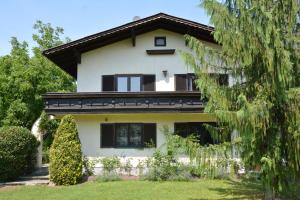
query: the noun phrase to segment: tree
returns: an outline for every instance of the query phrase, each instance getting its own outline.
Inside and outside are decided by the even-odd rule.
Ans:
[[[213,35],[216,42],[221,45],[220,49],[205,46],[202,42],[191,36],[186,36],[189,47],[193,50],[194,54],[183,52],[182,54],[187,64],[195,70],[198,77],[196,82],[200,90],[208,100],[205,111],[215,114],[218,124],[232,130],[236,130],[240,133],[242,157],[248,169],[259,168],[265,190],[265,199],[273,199],[278,196],[281,191],[288,190],[287,183],[300,172],[300,101],[299,28],[297,21],[299,14],[299,4],[297,0],[226,0],[222,2],[215,0],[202,0],[201,4],[207,11],[215,28]],[[220,86],[215,78],[208,75],[210,71],[226,73],[233,77],[234,82],[233,86]]]
[[[48,92],[73,91],[75,90],[75,82],[73,78],[43,56],[42,55],[42,50],[62,44],[69,41],[68,38],[64,40],[60,39],[63,32],[63,28],[52,28],[50,24],[44,24],[40,21],[37,21],[33,28],[38,32],[33,35],[33,40],[37,42],[37,46],[33,48],[33,55],[31,58],[30,56],[27,42],[19,42],[14,36],[11,41],[12,48],[10,54],[5,56],[0,57],[0,126],[7,125],[18,125],[30,128],[36,119],[39,117],[44,106],[41,94],[42,95]]]
[[[50,167],[49,165],[50,179],[52,181],[58,185],[72,185],[76,184],[81,180],[82,174],[82,165],[83,167],[82,158],[81,146],[75,120],[72,115],[65,115],[62,119],[60,124],[54,137],[54,140],[51,146],[50,151]]]

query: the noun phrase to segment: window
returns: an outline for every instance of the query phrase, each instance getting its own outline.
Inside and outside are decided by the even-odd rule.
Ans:
[[[187,73],[189,74],[175,74],[175,90],[178,91],[196,91],[198,90],[196,86],[195,79],[196,81],[196,75],[192,73]],[[216,79],[221,86],[227,86],[228,84],[228,74],[223,74],[211,73],[210,76]]]
[[[150,123],[144,123],[146,124],[138,123],[119,123],[115,124],[101,124],[101,148],[137,148],[148,147],[149,144],[154,144],[156,147],[156,124]]]
[[[189,122],[187,123],[175,123],[174,126],[175,133],[183,137],[186,137],[192,134],[195,134],[199,140],[200,144],[202,145],[213,144],[217,143],[217,142],[213,140],[210,134],[204,125],[206,123],[196,122]]]
[[[221,74],[215,73],[211,73],[210,76],[217,79],[217,80],[219,84],[219,85],[224,86],[228,86],[229,84],[229,78],[228,74]]]
[[[130,91],[133,92],[137,92],[141,91],[141,77],[130,77]]]
[[[189,73],[191,74],[175,74],[175,90],[178,91],[195,91],[197,90],[195,82],[196,78],[195,74]]]
[[[187,74],[187,90],[190,91],[195,91],[197,90],[195,81],[196,79],[196,78],[195,74]]]
[[[116,144],[114,144],[118,147],[141,147],[142,143],[142,124],[116,124]]]
[[[103,75],[102,78],[102,91],[111,91],[126,92],[130,92],[151,91],[155,91],[155,75],[147,74],[145,75]]]
[[[117,76],[117,81],[116,86],[117,84],[117,91],[120,92],[137,92],[141,91],[141,77],[139,76],[132,76],[134,75],[125,76],[121,75],[123,76]]]
[[[157,46],[166,46],[166,37],[155,37],[154,41],[154,45]]]
[[[117,77],[117,91],[120,92],[127,92],[128,88],[128,77]]]

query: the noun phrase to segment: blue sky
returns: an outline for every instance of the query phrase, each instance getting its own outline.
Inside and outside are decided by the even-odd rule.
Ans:
[[[209,24],[209,19],[203,9],[199,7],[200,0],[112,0],[6,0],[0,2],[0,56],[9,53],[11,48],[9,42],[12,36],[16,36],[21,41],[28,41],[30,49],[34,44],[32,40],[33,26],[36,20],[41,20],[45,23],[50,23],[54,26],[59,26],[64,28],[65,32],[65,36],[69,37],[73,40],[111,28],[132,21],[134,16],[146,17],[157,13],[162,12],[195,21],[205,24]]]

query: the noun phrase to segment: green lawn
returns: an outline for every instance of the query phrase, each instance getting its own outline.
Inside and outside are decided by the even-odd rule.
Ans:
[[[242,183],[226,180],[198,180],[200,181],[186,182],[159,182],[137,181],[128,181],[106,182],[102,183],[94,182],[85,183],[74,186],[48,187],[50,186],[22,186],[14,188],[0,188],[0,199],[3,200],[36,200],[40,200],[57,199],[61,200],[68,199],[77,200],[91,199],[128,200],[139,199],[148,200],[153,199],[157,200],[162,199],[170,199],[174,200],[185,199],[190,200],[213,199],[262,199],[262,194],[260,190],[260,185],[256,183]]]
[[[220,180],[199,180],[201,181],[187,182],[159,182],[137,181],[123,181],[99,183],[90,182],[74,186],[55,187],[41,186],[24,186],[9,190],[0,189],[0,199],[14,200],[15,199],[29,200],[66,199],[78,200],[93,199],[125,200],[140,199],[148,200],[153,199],[173,199],[171,200],[181,199],[195,200],[206,199],[260,199],[261,192],[258,190],[256,185],[240,184],[235,182]]]

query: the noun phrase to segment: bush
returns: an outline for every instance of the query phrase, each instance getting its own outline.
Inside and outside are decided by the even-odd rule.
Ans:
[[[168,180],[173,181],[187,181],[191,179],[192,179],[192,175],[189,172],[188,167],[180,163],[174,158],[173,154],[167,153],[165,154],[157,150],[153,155],[153,157],[148,160],[148,171],[144,177],[145,180],[156,181],[164,181]]]
[[[89,176],[91,176],[95,174],[95,166],[97,162],[97,160],[93,160],[88,158],[88,157],[84,155],[82,159],[83,159],[83,163],[84,175]]]
[[[145,167],[146,163],[142,160],[139,160],[137,166],[136,167],[138,171],[138,175],[141,176],[144,174]]]
[[[111,157],[108,157],[101,159],[101,162],[103,166],[103,169],[104,173],[108,173],[109,174],[113,172],[116,172],[117,169],[121,167],[121,163],[119,158],[115,156]]]
[[[49,170],[50,174],[50,180],[54,182],[55,184],[60,185],[71,185],[76,184],[80,182],[82,177],[82,165],[83,167],[81,147],[75,120],[72,115],[65,115],[62,119],[60,124],[54,137],[54,139],[50,149],[50,156],[49,154],[50,162]]]
[[[127,173],[128,176],[132,175],[131,174],[131,173],[133,166],[131,163],[131,159],[127,159],[125,163],[122,165],[122,169],[123,169],[125,173]]]
[[[9,127],[4,127],[0,129],[0,158],[1,162],[0,167],[0,181],[12,180],[18,177],[18,176],[30,173],[34,168],[35,163],[36,159],[37,148],[39,143],[29,130],[22,127],[13,126]]]

